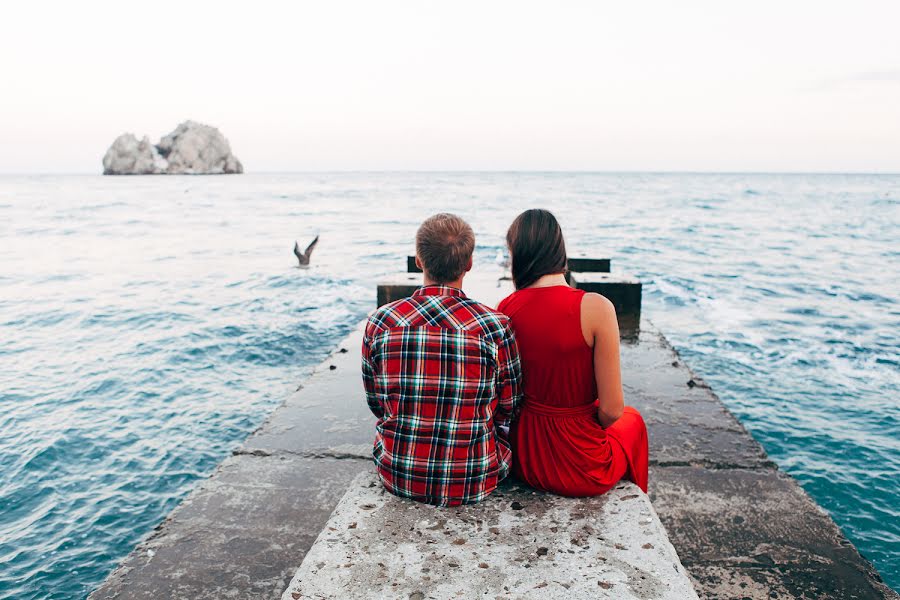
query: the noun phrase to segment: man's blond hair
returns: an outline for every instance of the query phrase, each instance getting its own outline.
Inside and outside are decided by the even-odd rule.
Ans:
[[[436,283],[446,283],[455,281],[466,272],[474,250],[475,242],[474,232],[469,224],[458,216],[447,213],[440,213],[430,217],[423,222],[416,233],[416,253],[427,276]]]

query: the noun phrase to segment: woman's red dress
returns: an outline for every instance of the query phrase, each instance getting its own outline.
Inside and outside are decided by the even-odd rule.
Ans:
[[[593,366],[593,350],[585,342],[581,327],[581,302],[585,292],[565,286],[520,289],[502,301],[498,309],[510,317],[522,361],[525,397],[522,409],[511,429],[514,474],[533,487],[567,496],[590,496],[604,493],[626,476],[646,492],[648,477],[648,441],[646,427],[639,411],[627,406],[622,417],[605,430],[597,420],[597,390]]]

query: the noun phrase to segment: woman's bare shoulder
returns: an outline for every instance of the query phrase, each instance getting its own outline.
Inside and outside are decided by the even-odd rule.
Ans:
[[[605,297],[597,293],[588,292],[583,295],[582,305],[583,309],[591,314],[591,316],[604,317],[608,318],[610,315],[615,317],[615,308],[612,302]]]
[[[585,322],[595,334],[610,327],[612,325],[617,323],[616,312],[613,303],[602,295],[595,293],[587,293],[583,295],[581,310],[583,322]]]

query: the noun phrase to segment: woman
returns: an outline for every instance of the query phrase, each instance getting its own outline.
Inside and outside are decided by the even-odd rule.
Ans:
[[[502,301],[498,308],[510,317],[522,360],[525,398],[521,412],[511,431],[514,473],[533,487],[567,496],[590,496],[604,493],[626,476],[647,492],[648,446],[646,425],[636,409],[624,406],[619,359],[619,332],[614,306],[604,297],[572,288],[566,282],[567,258],[563,236],[556,218],[547,210],[533,209],[521,213],[511,225],[507,234],[515,292]]]

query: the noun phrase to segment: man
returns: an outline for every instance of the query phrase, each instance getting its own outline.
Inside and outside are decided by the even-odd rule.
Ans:
[[[416,233],[416,263],[424,272],[424,285],[410,297],[385,305],[372,314],[367,323],[362,348],[363,380],[369,407],[378,419],[373,453],[378,473],[386,489],[396,495],[439,506],[450,506],[478,502],[490,494],[509,471],[512,462],[507,429],[521,397],[521,369],[516,343],[507,317],[467,297],[461,290],[464,275],[471,269],[475,242],[472,228],[457,215],[437,214],[424,221]]]

